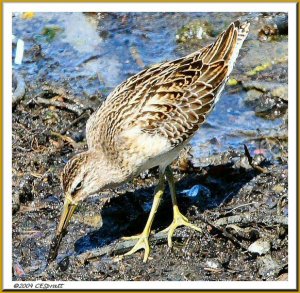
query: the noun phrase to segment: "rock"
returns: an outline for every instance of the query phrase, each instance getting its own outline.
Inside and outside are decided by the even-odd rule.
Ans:
[[[270,251],[271,247],[270,241],[266,239],[260,238],[249,246],[248,249],[249,252],[261,255],[266,254]]]
[[[258,239],[259,235],[259,231],[251,227],[242,228],[234,224],[230,224],[226,226],[226,230],[233,230],[229,232],[233,234],[233,235],[240,238],[244,238],[250,240],[254,240]]]
[[[267,92],[271,91],[275,89],[279,86],[278,83],[261,81],[255,80],[251,81],[246,81],[242,82],[242,84],[245,90],[253,90],[251,89],[257,90],[264,93]]]
[[[247,170],[250,169],[252,169],[252,167],[249,163],[249,161],[247,157],[246,156],[242,156],[239,158],[240,159],[236,161],[234,165],[234,167],[240,169],[238,168],[243,168]]]
[[[286,14],[281,14],[277,15],[259,30],[258,34],[258,38],[260,41],[264,41],[268,40],[270,41],[274,40],[278,40],[280,35],[287,35],[288,33],[288,18]]]
[[[280,86],[272,90],[271,93],[272,96],[277,97],[285,101],[288,101],[288,89],[287,85],[283,86]]]
[[[215,269],[220,269],[222,268],[222,264],[216,259],[210,258],[208,259],[207,259],[204,265],[206,268]]]
[[[255,114],[263,118],[273,120],[283,116],[285,113],[287,109],[288,105],[284,102],[276,97],[272,97],[271,93],[268,93],[264,94],[255,107]]]
[[[185,43],[189,41],[197,41],[204,39],[204,40],[208,39],[216,34],[213,26],[208,23],[209,22],[196,20],[189,23],[185,25],[179,29],[176,35],[176,39],[178,43]]]
[[[288,99],[288,89],[287,85],[282,85],[281,83],[271,82],[267,82],[255,80],[251,81],[246,81],[242,82],[244,89],[248,91],[247,94],[247,100],[251,101],[261,97],[262,93],[267,93],[267,92],[271,93],[271,97],[276,97],[285,101],[289,100]]]
[[[80,130],[80,131],[75,132],[71,133],[71,136],[76,143],[81,142],[85,139],[85,131]]]
[[[22,75],[15,71],[13,71],[13,93],[12,102],[14,107],[24,96],[26,91],[26,85],[24,79]]]
[[[256,154],[253,158],[253,164],[257,166],[263,163],[266,159],[263,154]]]
[[[282,209],[282,214],[286,217],[288,217],[288,204],[286,204]]]
[[[102,227],[103,223],[102,218],[100,214],[90,215],[83,215],[79,213],[78,213],[74,215],[72,220],[75,221],[77,221],[86,225],[88,225],[96,229],[96,228],[98,229]]]
[[[251,104],[256,102],[263,94],[262,92],[255,89],[252,89],[247,92],[247,95],[244,101],[245,101],[245,103]]]
[[[267,255],[258,259],[259,270],[258,272],[263,278],[267,279],[267,278],[276,276],[279,272],[281,270],[282,266],[278,264],[278,262],[273,259],[270,255]]]
[[[269,24],[265,25],[264,26],[258,33],[258,38],[260,41],[264,41],[268,40],[273,41],[271,40],[276,40],[278,39],[279,31],[277,26],[274,22],[273,24]]]
[[[279,34],[283,35],[287,35],[288,33],[288,15],[286,14],[279,14],[274,17],[274,23],[276,24]]]
[[[275,119],[282,116],[286,113],[288,107],[287,102],[288,91],[287,86],[280,83],[271,82],[267,82],[254,80],[255,81],[246,81],[241,83],[246,91],[247,89],[247,95],[245,101],[245,103],[253,107],[256,115],[268,119]]]
[[[240,66],[243,66],[245,72],[253,73],[253,75],[260,74],[265,71],[270,71],[270,72],[274,70],[274,65],[279,64],[284,64],[285,67],[287,60],[286,56],[288,56],[288,47],[286,41],[277,42],[275,47],[273,42],[257,42],[257,40],[251,41],[249,38],[247,41],[251,48],[251,56],[248,54],[244,56],[240,56],[239,61]],[[239,80],[243,81],[244,79],[243,75],[239,76]],[[278,80],[277,78],[275,79],[273,78],[268,81],[273,82]]]
[[[277,206],[278,198],[272,194],[267,198],[266,203],[266,205],[271,209]]]

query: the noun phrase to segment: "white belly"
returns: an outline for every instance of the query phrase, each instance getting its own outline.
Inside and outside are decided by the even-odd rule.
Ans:
[[[131,130],[124,132],[119,139],[121,149],[125,150],[126,156],[125,161],[127,166],[131,169],[133,174],[139,174],[148,169],[159,166],[162,171],[177,158],[180,152],[187,142],[184,143],[174,148],[173,148],[168,139],[160,135],[150,135],[146,133],[140,132],[139,129],[131,129]]]

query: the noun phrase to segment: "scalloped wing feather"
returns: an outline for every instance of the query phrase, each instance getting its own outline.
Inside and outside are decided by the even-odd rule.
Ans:
[[[153,137],[158,135],[164,138],[170,143],[170,147],[174,148],[190,138],[205,120],[217,101],[232,69],[240,48],[248,33],[249,24],[236,22],[230,25],[227,30],[220,34],[215,43],[183,58],[153,66],[133,76],[116,88],[109,96],[101,107],[89,120],[87,124],[87,140],[90,148],[97,146],[104,148],[106,144],[112,146],[116,138],[121,136],[125,133],[138,136],[143,133]],[[97,137],[89,135],[96,131],[101,135]],[[101,120],[100,126],[97,120]],[[132,133],[130,129],[136,129]],[[103,143],[105,139],[109,143]],[[133,140],[134,136],[129,138]]]
[[[127,127],[139,126],[143,132],[150,134],[159,134],[167,138],[174,147],[191,137],[204,121],[213,108],[224,86],[233,66],[232,64],[235,60],[237,56],[236,49],[244,39],[247,34],[243,35],[243,38],[238,41],[238,36],[240,31],[244,32],[245,28],[248,29],[248,26],[241,28],[238,23],[232,23],[227,30],[220,35],[214,44],[207,47],[200,51],[172,63],[163,69],[163,74],[155,73],[160,75],[159,82],[155,84],[145,84],[138,99],[143,99],[143,105],[128,123]],[[146,73],[150,74],[151,70]]]

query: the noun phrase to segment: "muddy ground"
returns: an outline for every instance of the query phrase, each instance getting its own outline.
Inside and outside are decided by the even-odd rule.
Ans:
[[[191,145],[174,164],[179,205],[183,213],[194,223],[203,229],[201,233],[184,228],[177,229],[172,250],[168,248],[165,235],[158,233],[172,222],[172,207],[168,189],[154,221],[150,258],[146,264],[142,262],[143,251],[128,257],[118,257],[135,244],[120,238],[141,232],[147,219],[157,178],[157,169],[150,170],[127,184],[116,189],[102,192],[108,197],[104,203],[97,195],[88,199],[79,206],[60,248],[57,260],[47,266],[48,251],[59,219],[63,198],[59,177],[63,166],[75,153],[85,149],[85,124],[89,116],[105,98],[115,84],[110,82],[110,77],[102,72],[105,82],[97,75],[89,78],[79,70],[70,76],[71,66],[51,55],[50,47],[60,48],[59,29],[40,31],[40,38],[32,38],[33,32],[42,21],[51,23],[51,17],[43,15],[15,15],[13,26],[16,34],[21,30],[25,23],[28,27],[24,37],[28,45],[25,54],[23,66],[14,66],[13,141],[13,213],[13,280],[182,280],[288,280],[288,186],[287,111],[288,107],[287,84],[287,43],[288,35],[286,15],[259,13],[255,14],[229,13],[224,16],[225,23],[238,18],[251,19],[251,30],[220,103]],[[179,56],[192,52],[200,44],[196,34],[198,27],[206,28],[208,37],[200,45],[208,44],[222,26],[219,13],[216,32],[212,31],[213,15],[203,14],[184,15],[177,13],[170,15],[149,14],[145,17],[164,25],[176,22],[176,33],[167,36],[172,50],[167,50],[166,55]],[[146,18],[133,14],[79,14],[81,18],[96,25],[95,31],[104,41],[111,36],[120,36],[131,33],[147,40],[153,37],[153,32],[137,27]],[[136,45],[129,53],[129,63],[118,71],[121,80],[137,72],[139,68],[157,62]],[[94,54],[81,61],[85,64],[91,60],[100,60],[100,64],[107,64],[108,54]],[[86,83],[89,87],[81,97],[80,92]],[[239,103],[231,101],[234,96],[239,96]],[[66,54],[65,47],[61,54]]]

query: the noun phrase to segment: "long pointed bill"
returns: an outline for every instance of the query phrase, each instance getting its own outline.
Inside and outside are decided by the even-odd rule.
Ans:
[[[67,231],[66,229],[75,210],[77,206],[77,203],[74,203],[72,199],[69,198],[71,197],[66,196],[63,209],[58,227],[57,228],[56,235],[52,240],[50,247],[50,249],[47,261],[48,261],[48,263],[54,260],[57,256],[59,247],[63,237],[66,235]]]
[[[63,232],[67,227],[74,212],[77,206],[76,204],[72,204],[68,198],[65,199],[65,200],[63,209],[58,227],[57,228],[56,235],[58,236],[62,234],[63,234]]]

